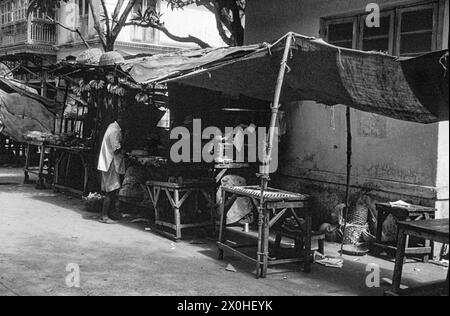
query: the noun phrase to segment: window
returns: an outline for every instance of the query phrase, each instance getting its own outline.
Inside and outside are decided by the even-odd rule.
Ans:
[[[370,51],[380,51],[388,53],[393,55],[394,37],[393,39],[394,31],[394,16],[393,12],[385,12],[380,17],[380,27],[375,28],[371,28],[367,27],[366,18],[366,14],[362,18],[360,24],[361,33],[359,47],[361,50]]]
[[[428,52],[436,47],[435,36],[435,31],[437,23],[437,5],[430,5],[428,6],[423,6],[419,8],[412,8],[400,10],[398,18],[399,20],[397,45],[398,45],[397,49],[401,55],[411,55],[424,53]]]
[[[78,15],[83,18],[86,17],[88,17],[90,10],[89,4],[89,0],[75,0],[75,2],[78,7]]]
[[[379,51],[388,53],[392,55],[410,56],[414,56],[429,52],[437,49],[438,23],[439,5],[438,1],[432,1],[431,3],[423,5],[412,5],[385,10],[381,12],[379,28],[371,28],[367,27],[366,20],[367,16],[365,12],[358,15],[333,18],[325,18],[322,22],[322,34],[327,40],[331,44],[342,47],[358,49],[368,51]]]
[[[328,21],[326,26],[327,28],[328,42],[334,45],[347,48],[356,48],[355,43],[357,22],[357,18],[350,18],[346,19],[339,19]]]
[[[132,26],[131,33],[131,40],[137,42],[144,42],[151,43],[155,41],[155,30],[152,28],[144,28],[136,26]],[[132,12],[132,17],[135,16],[140,12],[143,14],[148,10],[156,10],[157,6],[157,0],[138,0],[135,5]]]

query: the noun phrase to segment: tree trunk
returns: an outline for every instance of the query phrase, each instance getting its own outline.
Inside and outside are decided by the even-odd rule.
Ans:
[[[115,49],[115,40],[110,39],[108,38],[106,42],[106,46],[104,48],[105,52],[111,52],[115,50],[114,47]]]

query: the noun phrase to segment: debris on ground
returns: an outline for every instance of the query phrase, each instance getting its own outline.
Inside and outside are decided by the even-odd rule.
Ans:
[[[230,264],[228,264],[227,268],[226,266],[226,271],[235,273],[238,271]]]
[[[315,252],[314,255],[314,263],[316,263],[324,266],[326,267],[343,269],[344,260],[342,259],[334,258],[323,255],[321,253],[317,252]]]

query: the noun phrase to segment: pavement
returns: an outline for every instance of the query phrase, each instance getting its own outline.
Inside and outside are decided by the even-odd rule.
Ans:
[[[238,258],[226,257],[224,261],[217,260],[218,251],[213,240],[189,237],[177,244],[145,229],[145,224],[131,224],[107,225],[101,224],[91,218],[92,214],[86,213],[80,200],[63,194],[57,194],[50,190],[38,191],[31,185],[22,185],[23,176],[20,169],[0,169],[0,296],[150,296],[348,296],[381,296],[390,286],[384,282],[380,282],[380,286],[368,287],[367,282],[385,278],[392,279],[394,262],[368,256],[359,258],[343,256],[345,266],[341,269],[327,268],[314,264],[312,274],[304,274],[298,266],[285,266],[270,271],[267,279],[256,280],[253,273],[255,267],[242,262]],[[448,270],[441,266],[408,261],[405,270],[403,283],[407,286],[416,286],[444,280]],[[78,265],[80,272],[80,287],[71,287],[65,280],[74,272],[70,268]],[[338,256],[338,244],[326,244],[326,254],[332,256]],[[236,272],[226,271],[229,263],[235,268]]]

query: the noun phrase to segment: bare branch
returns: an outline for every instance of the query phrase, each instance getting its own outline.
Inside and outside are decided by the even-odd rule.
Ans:
[[[216,26],[218,30],[219,34],[219,35],[226,44],[230,46],[235,46],[236,43],[234,42],[233,38],[228,36],[224,28],[224,23],[222,22],[222,18],[219,5],[218,5],[217,1],[213,1],[214,4],[211,9],[208,10],[212,11],[215,15],[216,21]]]
[[[172,34],[163,24],[159,25],[154,23],[148,22],[142,23],[144,22],[139,22],[133,21],[135,22],[130,22],[126,23],[126,26],[137,26],[145,28],[153,28],[162,32],[169,38],[172,40],[179,42],[186,43],[193,43],[197,45],[202,48],[211,48],[211,46],[205,42],[198,38],[191,35],[187,36],[188,37],[183,37]]]
[[[121,10],[125,1],[126,0],[118,0],[112,17],[113,23],[113,28],[116,20],[117,21],[118,18]]]
[[[71,32],[76,33],[77,33],[83,42],[85,46],[89,49],[91,48],[87,41],[85,39],[82,34],[78,28],[72,28],[68,27],[60,22],[54,19],[47,15],[46,14],[46,19],[55,24]]]
[[[99,17],[98,17],[94,6],[92,2],[92,0],[87,0],[87,1],[89,4],[93,18],[94,24],[94,28],[98,34],[99,37],[102,45],[105,51],[107,50],[107,40],[103,31],[102,28]]]
[[[111,36],[113,40],[117,39],[118,36],[126,23],[131,12],[137,1],[138,0],[129,0],[128,4],[121,16],[117,22],[111,33]]]
[[[111,32],[111,28],[110,21],[109,13],[106,5],[105,0],[100,0],[104,12],[105,18],[106,29],[107,37],[110,36]]]

